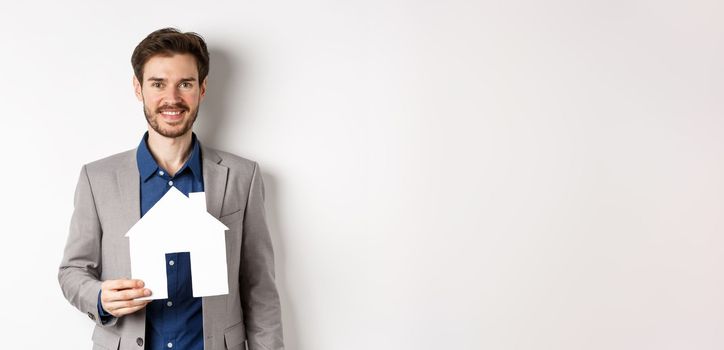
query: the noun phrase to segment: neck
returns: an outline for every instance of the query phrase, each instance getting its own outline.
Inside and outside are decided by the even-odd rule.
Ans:
[[[149,133],[147,144],[150,152],[160,167],[166,170],[170,176],[174,176],[179,169],[184,165],[191,153],[192,133],[190,129],[186,134],[173,138],[165,137],[149,127]]]

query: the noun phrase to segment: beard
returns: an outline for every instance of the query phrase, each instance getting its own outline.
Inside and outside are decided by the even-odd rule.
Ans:
[[[185,103],[181,102],[171,105],[165,105],[157,109],[153,114],[144,101],[144,105],[143,107],[145,116],[148,123],[157,133],[165,137],[172,138],[180,137],[190,131],[198,115],[198,108],[194,110],[190,110],[188,106]],[[162,110],[173,106],[174,109],[179,109],[188,115],[188,118],[179,121],[180,125],[176,124],[171,126],[163,127],[159,124],[158,118]]]

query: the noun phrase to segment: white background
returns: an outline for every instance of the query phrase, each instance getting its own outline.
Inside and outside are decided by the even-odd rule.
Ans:
[[[68,229],[75,185],[82,164],[137,146],[146,124],[132,90],[130,58],[133,48],[149,32],[168,25],[203,34],[212,54],[208,96],[196,127],[203,142],[258,161],[264,172],[288,350],[406,349],[724,349],[724,99],[724,4],[720,1],[583,1],[579,0],[447,1],[310,1],[243,1],[223,3],[180,1],[108,1],[4,2],[0,5],[0,85],[2,217],[0,223],[2,280],[0,317],[4,349],[89,349],[92,323],[63,299],[56,276]]]

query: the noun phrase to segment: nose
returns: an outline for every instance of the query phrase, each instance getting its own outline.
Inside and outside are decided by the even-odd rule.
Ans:
[[[177,103],[181,101],[180,94],[179,90],[177,88],[173,87],[166,89],[166,90],[163,97],[163,103],[166,104],[172,105]]]

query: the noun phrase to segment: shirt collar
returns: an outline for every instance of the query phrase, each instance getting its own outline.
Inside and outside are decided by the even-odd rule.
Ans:
[[[140,176],[142,181],[148,180],[153,174],[157,172],[160,168],[150,152],[147,144],[148,132],[146,132],[143,137],[138,147],[136,157]],[[202,174],[201,152],[200,145],[194,132],[192,134],[192,152],[188,160],[180,169],[177,173],[178,175],[187,168],[189,168],[195,178],[201,178]]]

